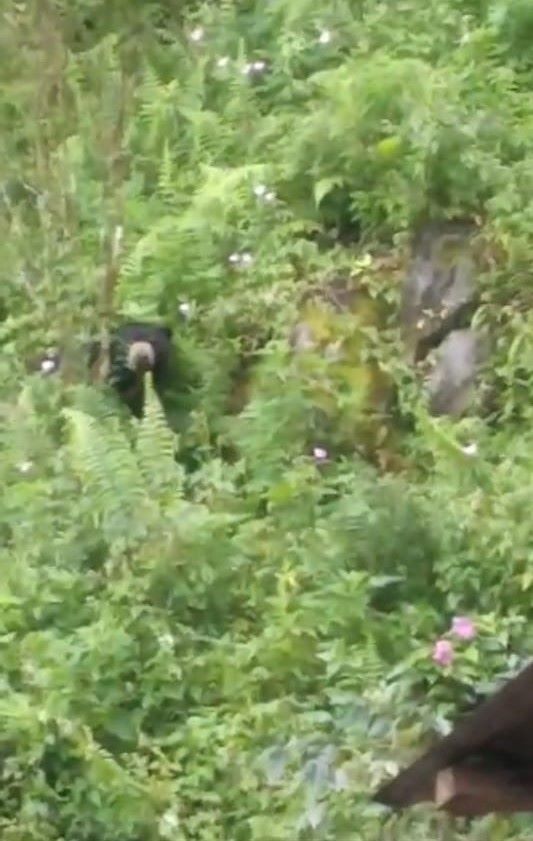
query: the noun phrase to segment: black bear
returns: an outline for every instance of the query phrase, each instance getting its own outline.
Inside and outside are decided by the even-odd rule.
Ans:
[[[135,417],[142,418],[145,398],[144,376],[149,370],[152,374],[154,387],[160,397],[165,384],[170,364],[172,331],[168,327],[148,323],[139,322],[125,324],[115,329],[110,338],[108,380],[120,398],[128,407]],[[101,345],[98,340],[91,344],[89,355],[89,367],[93,368],[100,355]]]

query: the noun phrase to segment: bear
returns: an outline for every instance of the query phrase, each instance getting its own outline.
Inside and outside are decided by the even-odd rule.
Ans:
[[[110,334],[109,361],[106,379],[114,389],[119,398],[129,409],[133,416],[139,419],[143,416],[145,397],[144,374],[149,371],[152,373],[154,389],[160,398],[167,381],[170,365],[172,346],[172,329],[166,326],[142,322],[129,322],[120,326]],[[89,368],[93,369],[100,357],[101,349],[101,341],[93,341],[89,349]]]

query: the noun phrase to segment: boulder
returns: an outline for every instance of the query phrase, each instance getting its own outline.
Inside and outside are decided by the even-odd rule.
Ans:
[[[452,329],[466,326],[475,306],[476,293],[474,275],[475,266],[470,243],[474,228],[472,224],[459,222],[443,222],[426,224],[415,237],[413,245],[413,259],[404,285],[401,318],[402,326],[410,357],[416,362],[424,358],[432,347],[437,346]]]
[[[467,411],[473,400],[476,380],[479,369],[486,357],[486,341],[470,328],[459,330],[453,330],[444,340],[436,352],[436,363],[428,379],[429,408],[432,415],[446,415],[459,417]]]

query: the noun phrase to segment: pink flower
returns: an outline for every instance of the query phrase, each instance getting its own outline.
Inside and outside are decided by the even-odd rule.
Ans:
[[[438,639],[433,648],[432,658],[434,662],[441,666],[448,666],[452,663],[454,656],[454,650],[452,645],[448,640],[442,639]]]
[[[452,623],[451,632],[460,639],[469,640],[473,639],[476,635],[476,629],[472,620],[464,616],[458,616],[453,618]]]

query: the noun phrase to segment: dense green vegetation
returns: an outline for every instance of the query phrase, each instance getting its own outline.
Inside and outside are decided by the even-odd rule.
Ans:
[[[530,276],[533,241],[533,7],[529,0],[222,0],[208,4],[140,0],[3,0],[0,33],[1,206],[0,269],[1,402],[0,835],[6,841],[151,841],[276,841],[438,837],[443,821],[426,810],[394,819],[369,801],[371,791],[484,690],[529,655],[533,572],[531,379],[533,372]],[[490,398],[462,421],[430,419],[420,385],[401,350],[397,314],[411,231],[420,219],[475,218],[481,230],[478,322],[491,334],[491,356],[480,391]],[[164,412],[152,392],[142,423],[131,420],[104,387],[88,383],[85,351],[88,336],[130,317],[164,320],[174,328],[178,374]],[[321,353],[295,357],[288,341],[304,298],[339,277],[353,277],[364,286],[368,305],[353,368],[341,371]],[[468,839],[531,837],[525,824],[488,819],[455,830]],[[368,372],[383,374],[396,399],[383,435],[366,390]],[[48,347],[61,348],[62,366],[56,377],[31,368]],[[452,631],[458,615],[475,623],[473,640]]]

